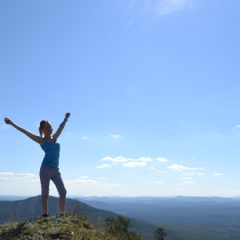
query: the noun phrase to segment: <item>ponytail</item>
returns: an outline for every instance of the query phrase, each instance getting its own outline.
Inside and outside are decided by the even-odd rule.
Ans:
[[[40,122],[39,129],[39,133],[42,138],[43,134],[43,131],[42,130],[44,126],[45,123],[49,123],[49,121],[47,120],[43,120]]]

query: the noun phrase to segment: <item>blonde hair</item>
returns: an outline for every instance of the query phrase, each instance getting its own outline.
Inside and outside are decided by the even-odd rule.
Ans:
[[[43,134],[43,131],[42,130],[44,127],[45,123],[49,123],[49,121],[47,120],[43,120],[40,122],[39,129],[39,133],[42,138]]]

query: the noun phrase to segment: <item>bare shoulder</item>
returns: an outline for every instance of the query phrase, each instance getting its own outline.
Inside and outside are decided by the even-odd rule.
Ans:
[[[44,145],[44,139],[42,137],[38,137],[39,139],[38,143],[42,146]]]
[[[52,136],[52,140],[55,144],[57,142],[58,138],[59,137],[55,134],[53,134]]]
[[[32,139],[33,140],[42,146],[44,143],[44,139],[41,137],[34,135],[31,137]]]

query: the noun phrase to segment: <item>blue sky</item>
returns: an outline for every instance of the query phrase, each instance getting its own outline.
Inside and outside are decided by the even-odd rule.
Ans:
[[[240,49],[239,14],[240,2],[236,0],[134,0],[68,1],[56,0],[50,1],[11,0],[0,2],[0,77],[1,81],[0,114],[2,120],[0,124],[0,192],[4,195],[40,195],[39,169],[44,154],[39,146],[24,135],[2,121],[7,116],[15,123],[37,135],[39,122],[43,119],[49,119],[55,130],[63,119],[66,112],[71,112],[71,116],[61,136],[58,141],[61,145],[60,169],[69,195],[98,196],[174,196],[178,195],[193,196],[240,196],[240,112],[239,103]],[[55,188],[52,183],[50,191],[51,196],[57,194]]]

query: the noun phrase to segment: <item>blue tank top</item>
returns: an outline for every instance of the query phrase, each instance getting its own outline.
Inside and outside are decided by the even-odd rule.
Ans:
[[[58,168],[59,164],[60,148],[60,144],[55,142],[49,142],[45,139],[44,138],[44,143],[41,147],[45,153],[45,155],[41,165],[41,167],[46,166],[55,167],[53,168]]]

